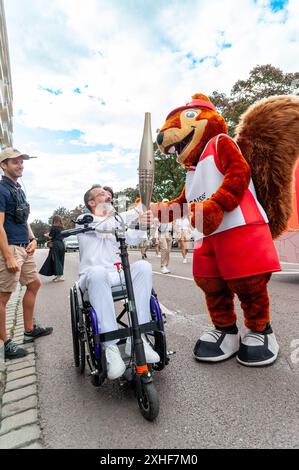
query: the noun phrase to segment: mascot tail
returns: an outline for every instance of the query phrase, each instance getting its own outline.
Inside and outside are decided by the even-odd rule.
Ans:
[[[299,96],[275,96],[264,99],[252,105],[241,117],[236,130],[236,140],[245,158],[250,165],[258,199],[266,212],[269,219],[269,225],[273,238],[277,238],[287,227],[287,223],[292,211],[292,185],[294,169],[296,161],[299,156]]]

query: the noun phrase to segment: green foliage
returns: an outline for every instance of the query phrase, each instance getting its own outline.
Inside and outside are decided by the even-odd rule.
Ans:
[[[134,204],[136,199],[139,198],[139,191],[138,186],[137,184],[136,188],[127,188],[121,191],[115,193],[114,198],[114,205],[116,209],[117,210],[121,212],[127,209],[127,207],[133,204]]]
[[[80,215],[87,211],[86,210],[85,206],[80,204],[80,205],[75,207],[75,209],[71,210],[70,213],[70,226],[65,228],[71,228],[75,226],[75,224],[71,221],[75,221],[78,217]]]
[[[50,228],[50,225],[46,223],[41,220],[37,219],[35,219],[30,225],[34,234],[34,235],[38,240],[38,244],[43,244],[48,240],[44,235],[44,234],[49,232]]]
[[[173,199],[179,196],[183,188],[185,182],[185,178],[186,170],[182,166],[177,163],[175,154],[167,155],[162,154],[158,148],[155,153],[155,175],[153,197],[153,202],[160,201],[164,198]]]
[[[257,101],[274,95],[299,94],[299,72],[293,73],[288,73],[284,74],[280,69],[269,64],[257,66],[252,69],[247,80],[238,80],[234,85],[229,96],[215,90],[209,97],[216,107],[218,111],[225,119],[228,125],[230,135],[234,135],[234,130],[239,121],[240,117],[247,109],[251,105]]]
[[[78,216],[84,212],[84,205],[80,205],[75,208],[76,209],[70,210],[69,210],[64,207],[60,207],[55,210],[52,215],[49,219],[49,223],[51,226],[54,215],[57,215],[61,217],[63,222],[64,229],[68,229],[73,228],[75,224],[74,225],[73,220],[76,220]]]

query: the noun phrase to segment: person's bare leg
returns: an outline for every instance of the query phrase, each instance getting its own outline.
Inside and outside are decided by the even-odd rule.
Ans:
[[[182,255],[185,260],[188,252],[187,245],[187,244],[186,240],[181,240],[181,245]]]
[[[183,244],[182,239],[178,239],[178,245],[180,249],[181,253],[184,259],[183,247]]]
[[[0,292],[0,337],[4,343],[9,339],[7,335],[6,326],[6,306],[10,298],[11,294],[12,293],[4,292]]]
[[[29,331],[33,330],[34,327],[33,322],[33,316],[35,304],[37,293],[41,285],[39,278],[36,279],[36,280],[27,285],[26,293],[25,294],[23,300],[23,307],[24,327],[25,331]]]
[[[159,256],[160,254],[160,248],[158,240],[155,246],[156,255]]]

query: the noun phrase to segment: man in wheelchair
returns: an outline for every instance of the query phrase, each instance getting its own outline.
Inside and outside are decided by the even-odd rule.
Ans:
[[[123,273],[119,273],[116,266],[120,261],[118,244],[115,235],[108,233],[94,231],[78,234],[80,253],[79,282],[80,288],[83,293],[87,291],[90,303],[96,312],[101,334],[118,329],[111,288],[125,283]],[[146,261],[141,260],[131,264],[131,272],[136,306],[140,325],[151,321],[150,306],[150,300],[152,289],[152,265]],[[117,223],[113,216],[114,212],[111,192],[96,184],[84,194],[84,203],[94,217],[90,225],[95,226],[101,222],[101,227],[106,230],[113,229]],[[122,375],[125,371],[126,367],[117,345],[118,340],[104,342],[107,366],[107,377],[112,380]],[[120,214],[128,225],[138,220],[142,223],[148,222],[151,215],[150,211],[144,213],[140,204],[135,208]],[[160,357],[147,341],[144,335],[142,335],[144,346],[145,355],[147,363],[156,363],[160,361]],[[129,244],[139,244],[138,233],[141,239],[144,233],[140,230],[128,230],[126,237]],[[129,357],[131,354],[131,338],[129,337],[126,343],[125,352]]]

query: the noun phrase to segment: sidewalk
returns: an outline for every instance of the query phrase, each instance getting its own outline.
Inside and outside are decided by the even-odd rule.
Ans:
[[[41,442],[42,436],[39,422],[37,384],[36,365],[34,343],[30,343],[22,346],[30,352],[26,357],[18,359],[4,361],[3,341],[0,347],[0,449],[43,449]],[[10,333],[10,337],[18,344],[22,344],[24,328],[22,309],[22,300],[25,289],[18,286],[17,290],[12,296],[8,304],[7,311],[7,328]]]

